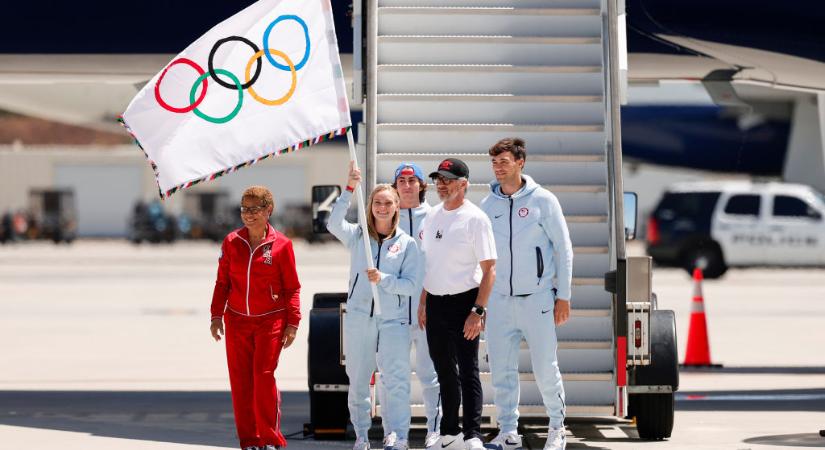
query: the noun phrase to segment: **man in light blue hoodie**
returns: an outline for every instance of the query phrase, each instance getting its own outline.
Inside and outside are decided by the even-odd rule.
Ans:
[[[546,408],[550,424],[545,449],[563,450],[566,445],[564,425],[565,395],[557,359],[557,341],[555,327],[566,322],[570,314],[573,252],[568,230],[560,205],[556,197],[522,172],[526,159],[525,142],[517,138],[506,138],[497,143],[489,149],[496,181],[491,182],[491,192],[479,205],[492,222],[499,259],[496,279],[488,308],[487,343],[500,431],[490,444],[500,450],[520,448],[522,441],[517,433],[519,388],[518,357],[521,338],[527,339],[534,375]]]
[[[418,294],[411,296],[409,300],[409,320],[411,324],[411,340],[415,350],[414,370],[421,386],[427,424],[427,433],[425,437],[425,448],[428,449],[437,443],[440,436],[440,414],[441,414],[439,385],[437,375],[429,353],[426,332],[419,327],[416,320],[420,297],[420,293],[423,287],[423,283],[417,287]],[[427,186],[422,170],[416,163],[404,162],[396,169],[392,186],[397,190],[400,198],[400,216],[399,227],[416,240],[420,247],[423,221],[431,206],[426,202],[425,197]]]

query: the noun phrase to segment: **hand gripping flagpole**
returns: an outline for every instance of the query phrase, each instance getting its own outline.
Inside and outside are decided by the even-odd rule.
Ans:
[[[375,269],[371,254],[371,250],[365,212],[364,196],[362,186],[363,183],[360,182],[356,185],[354,193],[357,199],[358,213],[358,220],[362,231],[363,243],[369,269]],[[358,167],[354,141],[351,128],[347,130],[347,137],[349,146],[350,158],[353,163],[353,167],[357,169]],[[381,315],[380,303],[376,284],[369,282],[371,287],[374,301],[376,315]]]

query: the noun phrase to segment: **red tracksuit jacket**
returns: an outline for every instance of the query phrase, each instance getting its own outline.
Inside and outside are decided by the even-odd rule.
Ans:
[[[262,316],[286,310],[287,324],[297,327],[300,320],[300,285],[296,270],[292,241],[269,225],[266,236],[255,249],[250,246],[248,229],[244,227],[229,233],[223,241],[211,307],[211,318],[222,318],[226,309],[245,316]]]

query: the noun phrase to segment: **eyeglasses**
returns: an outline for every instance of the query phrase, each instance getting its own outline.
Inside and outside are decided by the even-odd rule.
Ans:
[[[240,209],[240,213],[243,214],[257,214],[264,210],[266,208],[259,206],[255,206],[249,207],[241,206]]]
[[[442,176],[432,177],[434,183],[437,184],[449,185],[456,181],[458,179],[456,178],[447,178]]]

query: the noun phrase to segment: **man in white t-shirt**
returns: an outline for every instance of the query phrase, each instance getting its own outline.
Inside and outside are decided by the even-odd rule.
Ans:
[[[484,327],[486,307],[495,279],[496,248],[490,220],[482,210],[464,198],[468,184],[469,170],[466,164],[459,159],[449,158],[440,163],[437,170],[429,175],[434,181],[442,203],[433,207],[427,215],[422,228],[422,248],[426,256],[426,264],[423,290],[418,311],[419,325],[426,330],[430,354],[436,370],[441,391],[442,410],[440,449],[484,449],[481,437],[482,392],[478,366],[479,336]],[[461,401],[463,400],[463,432],[458,420]]]

